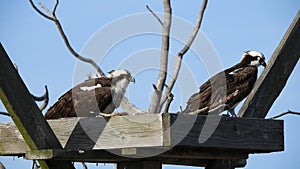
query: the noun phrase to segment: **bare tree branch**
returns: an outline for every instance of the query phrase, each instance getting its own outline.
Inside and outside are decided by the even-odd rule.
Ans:
[[[52,17],[52,14],[49,9],[40,2],[38,3],[41,8],[45,10],[44,11],[48,14],[47,15]]]
[[[0,115],[10,116],[9,113],[5,112],[0,112]]]
[[[166,113],[168,113],[169,112],[169,108],[171,104],[172,100],[173,102],[174,95],[171,93],[170,93],[167,100],[165,108],[163,112]]]
[[[83,169],[88,169],[88,168],[85,162],[81,162],[83,167]]]
[[[149,110],[150,113],[159,113],[160,110],[158,110],[159,104],[160,103],[163,90],[167,75],[168,58],[169,50],[169,37],[171,24],[172,18],[172,12],[171,7],[170,0],[164,0],[164,20],[162,32],[162,44],[160,62],[160,72],[157,81],[156,85],[157,89],[154,91],[151,102]]]
[[[179,73],[181,66],[183,56],[190,48],[192,44],[198,33],[199,29],[200,29],[204,14],[207,4],[208,0],[203,0],[203,1],[196,23],[195,27],[189,39],[184,47],[177,55],[176,65],[172,76],[164,95],[164,96],[161,101],[158,109],[160,110],[166,101],[167,99],[167,97],[172,90],[179,74]]]
[[[45,14],[37,8],[33,1],[31,0],[29,0],[29,1],[31,5],[39,14],[47,19],[52,20],[50,21],[54,21],[53,18],[52,18],[49,16]]]
[[[45,92],[42,96],[38,97],[31,94],[33,97],[35,101],[44,101],[44,102],[39,108],[42,112],[47,106],[49,102],[49,94],[48,89],[46,84],[45,86]]]
[[[157,16],[153,10],[151,10],[151,9],[147,4],[146,6],[147,10],[156,18],[161,25],[163,25],[163,23],[159,17],[158,18],[158,14]]]
[[[46,84],[45,87],[45,93],[41,96],[36,96],[32,94],[31,94],[35,101],[43,101],[47,99],[49,99],[48,93],[48,89]]]
[[[285,115],[289,114],[300,115],[300,112],[296,112],[288,110],[288,111],[275,116],[269,119],[276,119]]]
[[[101,69],[92,59],[88,58],[86,58],[80,55],[72,48],[66,35],[64,31],[60,22],[59,21],[56,16],[56,11],[59,4],[59,0],[56,0],[56,2],[53,10],[52,13],[50,12],[48,8],[47,8],[41,3],[38,4],[49,14],[47,15],[45,14],[36,7],[32,0],[29,0],[33,8],[41,15],[47,19],[48,19],[54,22],[56,25],[59,31],[59,32],[63,39],[68,49],[75,57],[84,62],[86,62],[90,64],[96,69],[100,76],[105,77],[105,75],[103,71]],[[133,110],[135,113],[137,112],[141,113],[142,111],[137,108],[134,104],[130,103],[128,99],[124,96],[127,106],[123,106],[129,108],[133,108],[129,110]],[[46,104],[44,104],[39,108],[43,108],[42,106]]]
[[[103,71],[101,69],[92,59],[84,57],[79,54],[72,48],[66,35],[63,29],[61,24],[57,18],[55,13],[57,8],[59,4],[59,2],[60,1],[56,0],[56,3],[52,13],[51,16],[49,16],[40,11],[35,5],[32,1],[33,0],[29,0],[32,6],[39,14],[48,19],[54,22],[55,22],[56,25],[59,31],[59,32],[63,39],[65,44],[70,52],[78,59],[84,62],[91,64],[97,71],[100,75],[101,76],[105,77],[105,75]],[[45,7],[42,8],[46,10],[47,14],[49,10]],[[40,3],[38,3],[42,6],[45,6]]]

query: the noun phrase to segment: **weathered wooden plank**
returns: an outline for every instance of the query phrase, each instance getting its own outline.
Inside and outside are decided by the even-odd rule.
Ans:
[[[9,58],[1,43],[0,45],[0,96],[1,100],[6,108],[30,149],[32,150],[50,148],[62,148],[48,124],[45,120],[43,116],[21,78]],[[39,161],[40,165],[44,168],[74,168],[71,162],[56,162],[49,160],[44,161]]]
[[[165,161],[167,159],[181,159],[192,160],[199,159],[197,160],[204,159],[208,160],[211,159],[244,159],[248,158],[248,154],[243,154],[242,152],[218,151],[214,151],[206,152],[202,150],[198,149],[188,148],[175,148],[168,150],[165,149],[166,152],[162,152],[163,148],[137,148],[137,154],[147,154],[144,152],[151,152],[156,151],[162,154],[157,153],[157,155],[148,157],[142,158],[134,154],[130,155],[122,156],[122,149],[116,149],[112,151],[100,150],[67,150],[57,149],[39,150],[35,150],[26,152],[25,157],[30,160],[37,159],[45,159],[66,160],[75,161],[98,162],[117,162],[130,161],[134,161],[138,159],[144,159],[161,160]]]
[[[169,137],[166,137],[163,133],[165,127],[169,127],[166,121],[162,122],[162,116],[155,114],[148,114],[150,115],[136,116],[125,116],[115,117],[111,118],[108,122],[103,118],[84,118],[78,119],[74,118],[70,120],[68,119],[61,119],[61,124],[65,124],[63,126],[58,124],[57,120],[49,120],[48,122],[63,146],[67,149],[77,149],[80,147],[86,149],[104,149],[125,148],[136,147],[169,146],[170,144]]]
[[[0,147],[0,155],[6,155],[17,156],[25,154],[25,152],[30,150],[19,131],[13,123],[0,123]]]
[[[281,92],[285,85],[291,73],[299,59],[300,55],[300,9],[296,16],[282,39],[272,56],[268,63],[267,68],[263,71],[254,88],[248,97],[240,110],[238,114],[239,117],[245,117],[264,118],[267,114],[274,102]]]
[[[147,160],[149,161],[139,160],[141,161],[135,161],[131,162],[131,161],[124,162],[120,162],[116,164],[115,165],[114,169],[162,169],[162,162],[158,161],[151,161]]]
[[[135,147],[170,146],[170,138],[169,134],[164,134],[165,128],[169,128],[169,119],[166,115],[164,122],[161,115],[153,114],[137,116],[124,116],[111,118],[108,123],[104,118],[71,118],[56,120],[47,120],[56,136],[65,149],[102,149],[125,148]],[[10,123],[0,123],[0,134],[6,137],[0,137],[0,155],[5,154],[10,155],[18,153],[17,150],[21,154],[28,150],[28,148],[22,139],[22,137],[14,125]]]
[[[207,116],[187,115],[183,118],[178,118],[173,114],[170,119],[172,125],[170,130],[171,134],[171,142],[172,146],[180,146],[186,148],[200,148],[204,151],[225,150],[230,151],[234,151],[238,150],[250,153],[260,153],[276,151],[281,151],[284,149],[283,144],[283,120],[277,120],[253,119],[222,117],[216,129],[212,132],[213,134],[203,143],[199,142],[200,133],[207,134],[202,129],[206,121]],[[145,115],[114,117],[107,123],[103,118],[76,118],[53,120],[49,120],[52,129],[66,149],[76,150],[80,149],[87,150],[94,150],[118,148],[134,148],[151,147],[151,149],[164,146],[164,137],[162,125],[164,120],[161,121],[162,115],[152,114],[154,115]],[[10,144],[19,148],[20,140],[14,143],[13,139],[17,138],[21,138],[13,124],[0,124],[0,132],[6,133],[7,138],[0,138],[0,146],[5,147]],[[189,125],[195,121],[190,131],[185,131],[183,126]],[[6,148],[1,148],[0,154],[4,154],[13,151]],[[111,140],[111,144],[104,143],[100,146],[95,143],[102,142],[99,140]],[[178,141],[178,137],[184,135],[182,140]],[[22,150],[23,154],[27,149],[23,148]],[[86,134],[86,132],[91,132],[92,135]],[[174,125],[176,120],[176,124],[179,128]],[[138,140],[141,136],[142,141]],[[209,117],[212,118],[220,118],[218,117]],[[133,140],[137,141],[135,144]],[[136,152],[137,156],[139,151]],[[80,128],[75,126],[81,126]]]
[[[189,132],[186,136],[178,145],[182,146],[203,148],[207,149],[211,148],[243,150],[247,150],[251,153],[260,152],[265,152],[280,151],[284,150],[283,137],[283,121],[258,119],[234,118],[226,117],[222,117],[219,122],[218,119],[221,117],[212,116],[214,117],[209,117],[211,122],[218,122],[217,127],[215,128],[209,128],[209,130],[202,130],[205,125],[214,125],[206,123],[206,116],[199,116],[188,115],[184,120],[184,118],[179,122],[175,117],[171,118],[171,124],[175,120],[178,126],[185,126],[190,125],[194,118],[196,120],[193,126]],[[178,136],[184,134],[182,131],[177,128],[171,129],[172,142],[177,142]],[[205,142],[201,143],[199,140],[200,134],[203,136],[208,136],[208,138]],[[211,133],[213,134],[211,136],[207,135]]]

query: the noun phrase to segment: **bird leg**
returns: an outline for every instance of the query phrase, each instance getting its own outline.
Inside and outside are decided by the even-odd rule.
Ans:
[[[230,113],[232,117],[237,117],[236,113],[235,112],[234,107],[233,109],[229,109],[227,112],[228,117],[229,116],[229,112]]]

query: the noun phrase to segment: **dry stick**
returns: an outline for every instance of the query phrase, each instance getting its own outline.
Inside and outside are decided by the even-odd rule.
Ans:
[[[161,20],[158,16],[158,14],[157,16],[153,10],[151,10],[151,9],[147,4],[146,6],[147,10],[157,19],[159,23],[163,26],[163,22]]]
[[[71,53],[78,59],[84,62],[91,64],[97,71],[100,75],[100,76],[105,77],[105,75],[101,69],[92,59],[84,57],[79,54],[72,48],[64,31],[58,19],[57,18],[55,13],[57,8],[59,4],[59,1],[57,0],[55,6],[51,15],[52,16],[49,16],[40,11],[35,5],[32,1],[33,0],[29,0],[32,6],[39,14],[48,19],[54,22],[56,25],[63,39],[65,44]],[[49,13],[48,11],[49,11],[45,6],[40,3],[39,4],[45,11]]]
[[[276,119],[285,115],[289,114],[300,115],[300,113],[299,112],[295,112],[288,110],[288,111],[275,116],[269,119]]]
[[[172,100],[173,102],[174,95],[171,93],[170,93],[167,100],[165,108],[163,112],[166,113],[168,113],[169,112],[169,108],[171,104]]]
[[[38,97],[31,95],[33,96],[35,101],[45,101],[43,103],[39,108],[42,112],[47,106],[49,102],[49,94],[48,89],[46,84],[45,86],[45,90],[46,90],[44,95],[40,97]]]
[[[10,116],[9,113],[5,112],[0,112],[0,115]]]
[[[203,1],[198,17],[195,27],[189,39],[184,47],[177,55],[176,65],[171,79],[166,90],[163,98],[160,103],[159,108],[160,111],[167,99],[167,97],[172,90],[177,79],[181,66],[183,56],[190,48],[193,42],[197,35],[202,23],[203,17],[207,4],[208,0],[203,0]]]
[[[83,57],[76,52],[75,51],[71,46],[66,36],[58,19],[57,18],[55,13],[57,8],[59,4],[59,1],[57,0],[52,13],[50,13],[48,9],[41,3],[38,4],[51,16],[49,16],[45,14],[36,7],[32,0],[29,0],[33,8],[42,16],[52,21],[56,24],[61,35],[66,45],[69,50],[74,56],[80,60],[91,64],[97,71],[100,75],[100,76],[105,77],[105,75],[101,69],[92,59]],[[127,102],[129,108],[133,108],[135,114],[137,112],[139,113],[143,112],[137,108],[134,104],[130,103],[126,97],[124,95],[124,99],[126,99],[126,104]]]
[[[49,98],[49,95],[47,85],[45,85],[45,93],[41,96],[35,96],[32,94],[31,94],[35,101],[43,101]]]
[[[150,113],[159,113],[160,111],[159,109],[158,111],[159,103],[160,103],[163,90],[167,75],[168,56],[169,52],[169,40],[170,30],[172,18],[172,14],[170,0],[164,0],[164,21],[162,31],[162,43],[160,61],[160,72],[157,81],[156,85],[155,85],[157,89],[154,90],[149,110]]]

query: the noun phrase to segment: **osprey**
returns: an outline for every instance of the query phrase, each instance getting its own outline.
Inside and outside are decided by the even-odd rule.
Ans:
[[[237,64],[217,74],[210,78],[210,79],[200,86],[200,92],[192,95],[187,102],[187,106],[183,113],[196,112],[199,114],[207,114],[210,112],[214,114],[218,114],[226,110],[233,116],[237,117],[236,116],[234,109],[251,91],[256,81],[258,72],[258,67],[261,65],[266,67],[265,58],[263,54],[257,51],[247,51],[243,53],[241,61]]]
[[[114,70],[109,73],[108,77],[101,77],[87,80],[79,84],[70,90],[60,97],[56,103],[46,112],[45,117],[47,119],[53,119],[71,117],[95,117],[100,115],[101,113],[110,114],[119,106],[122,100],[129,82],[135,82],[135,79],[131,75],[129,71],[125,70]]]

